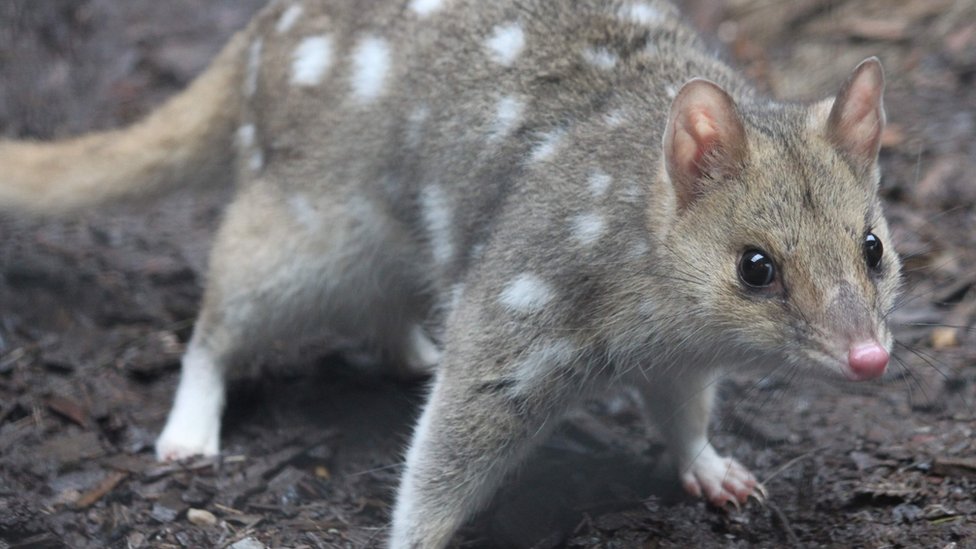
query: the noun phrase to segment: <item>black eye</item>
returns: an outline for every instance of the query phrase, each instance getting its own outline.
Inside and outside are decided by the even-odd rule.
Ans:
[[[866,262],[869,268],[873,270],[878,270],[880,266],[883,254],[883,245],[880,239],[872,233],[868,233],[864,239],[863,248]]]
[[[743,253],[739,261],[738,270],[741,281],[749,287],[758,288],[766,287],[772,284],[775,278],[775,267],[771,258],[763,251],[756,249],[749,249]]]

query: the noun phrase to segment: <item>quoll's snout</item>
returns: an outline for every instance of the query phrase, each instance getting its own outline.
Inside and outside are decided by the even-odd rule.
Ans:
[[[851,345],[848,355],[848,362],[850,377],[857,381],[874,379],[880,377],[884,372],[889,360],[889,354],[885,348],[876,341],[872,340]]]

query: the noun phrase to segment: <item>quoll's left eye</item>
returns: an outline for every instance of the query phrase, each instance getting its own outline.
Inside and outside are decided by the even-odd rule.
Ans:
[[[872,233],[869,233],[865,236],[863,245],[866,263],[871,270],[878,270],[880,266],[883,254],[883,245],[880,239]]]

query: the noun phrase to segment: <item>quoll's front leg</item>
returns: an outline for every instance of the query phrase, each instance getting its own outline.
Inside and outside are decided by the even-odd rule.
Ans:
[[[716,506],[723,506],[730,503],[736,506],[747,501],[750,496],[755,497],[761,501],[765,498],[765,489],[755,478],[751,472],[733,458],[720,456],[707,440],[703,439],[689,448],[699,448],[691,462],[679,465],[680,480],[686,492],[695,497],[703,497]]]
[[[712,504],[720,507],[730,503],[737,507],[753,497],[763,501],[767,492],[750,471],[734,459],[721,456],[708,441],[707,429],[714,393],[714,383],[687,377],[677,377],[669,380],[648,382],[642,386],[646,406],[651,421],[658,425],[674,458],[678,476],[686,492],[695,497],[703,497]]]
[[[395,549],[436,549],[446,546],[463,522],[483,507],[508,472],[518,465],[529,450],[546,437],[579,385],[571,375],[559,375],[557,356],[563,353],[547,353],[547,349],[514,354],[523,356],[521,368],[493,365],[494,359],[482,361],[470,360],[468,353],[460,356],[447,348],[436,376],[434,386],[416,428],[408,453],[394,511],[390,546]]]

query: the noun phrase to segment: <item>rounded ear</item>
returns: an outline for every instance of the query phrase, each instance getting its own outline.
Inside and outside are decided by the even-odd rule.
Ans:
[[[745,129],[732,97],[714,82],[698,78],[688,82],[680,89],[672,103],[663,142],[663,154],[667,172],[675,191],[679,211],[688,207],[708,192],[717,181],[734,174],[741,170],[748,153]]]
[[[885,80],[882,66],[877,57],[870,57],[859,64],[841,88],[837,95],[826,121],[825,134],[838,150],[848,158],[858,169],[868,171],[875,165],[880,148],[881,138],[886,119],[883,103]]]

